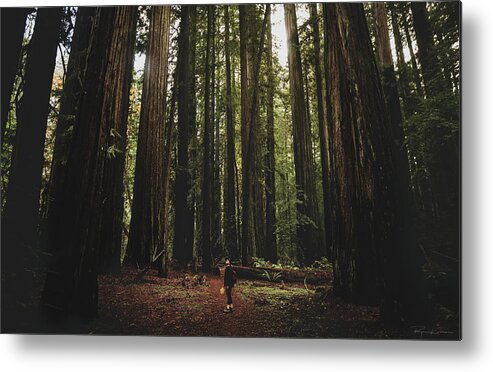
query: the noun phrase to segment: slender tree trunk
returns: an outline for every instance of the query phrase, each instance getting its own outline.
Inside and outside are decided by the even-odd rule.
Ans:
[[[212,198],[211,187],[213,155],[211,149],[212,125],[212,118],[211,111],[213,104],[211,97],[211,72],[213,68],[211,61],[212,45],[213,41],[214,7],[209,5],[207,8],[207,35],[205,64],[204,113],[203,149],[204,147],[203,164],[202,206],[202,244],[201,248],[202,258],[202,272],[210,272],[212,262],[211,229],[212,220],[211,215],[212,208],[211,204]]]
[[[425,88],[426,95],[430,97],[445,89],[443,75],[442,75],[438,59],[434,50],[433,36],[431,30],[431,26],[428,19],[426,8],[426,3],[422,2],[423,3],[411,3],[411,9],[413,17],[413,24],[416,35],[416,39],[418,46],[418,56],[421,66]]]
[[[169,217],[170,201],[173,187],[171,184],[171,169],[173,166],[176,170],[176,141],[175,118],[177,114],[176,106],[178,98],[178,69],[175,67],[172,78],[173,84],[170,89],[171,93],[169,108],[167,111],[166,126],[164,138],[165,147],[164,162],[164,178],[163,182],[164,186],[164,216],[165,216],[163,229],[164,241],[163,255],[159,256],[157,250],[153,256],[151,266],[157,266],[159,276],[164,278],[168,276],[169,259],[167,250],[171,221]],[[173,157],[173,152],[175,152]]]
[[[170,6],[152,6],[151,11],[151,20],[145,67],[137,152],[130,233],[127,251],[127,260],[141,268],[150,265],[154,258],[165,250],[165,228],[167,219],[166,190],[169,170],[166,166],[165,159],[170,147],[170,131],[171,121],[166,120],[166,98],[168,67],[168,58],[170,23]]]
[[[390,3],[389,4],[391,15],[392,28],[396,51],[397,57],[397,66],[398,84],[403,103],[404,111],[407,117],[412,114],[412,113],[409,101],[410,96],[409,79],[407,72],[407,68],[405,60],[401,33],[400,24],[399,14],[397,13],[396,4]]]
[[[403,222],[398,212],[403,199],[399,185],[396,157],[397,147],[393,140],[393,129],[386,112],[385,101],[372,49],[363,6],[359,4],[326,4],[329,36],[331,43],[326,44],[329,69],[328,73],[332,81],[329,92],[330,102],[331,132],[335,156],[334,160],[336,224],[334,283],[336,292],[355,301],[369,302],[381,299],[383,316],[393,320],[398,316],[415,319],[423,317],[426,300],[423,295],[420,272],[415,260],[417,247],[408,245],[401,233]]]
[[[309,5],[310,7],[310,15],[314,47],[314,64],[316,85],[317,105],[317,113],[320,144],[322,175],[322,181],[324,205],[324,221],[325,239],[326,249],[322,252],[331,256],[331,221],[330,180],[329,159],[328,146],[328,126],[326,112],[324,95],[323,90],[324,90],[320,57],[320,41],[319,20],[317,12],[317,4],[313,3]]]
[[[225,76],[226,88],[226,157],[224,199],[224,236],[225,250],[232,260],[237,260],[239,256],[237,241],[236,214],[235,202],[236,198],[235,191],[235,134],[234,111],[231,82],[230,31],[229,5],[224,5],[225,41],[224,40],[225,49]]]
[[[216,78],[219,71],[218,66],[218,56],[216,56],[217,50],[216,46],[218,42],[217,31],[216,10],[216,6],[213,7],[214,14],[212,44],[212,67],[211,80],[212,84],[211,89],[211,99],[212,103],[211,116],[212,127],[211,138],[212,179],[211,188],[211,193],[212,233],[211,233],[213,257],[216,258],[220,256],[222,251],[221,244],[221,217],[220,198],[221,192],[219,158],[219,123],[220,111],[219,107],[220,97],[220,80]]]
[[[252,170],[252,176],[251,180],[252,186],[251,196],[252,200],[252,207],[251,211],[253,227],[252,231],[253,235],[253,239],[252,254],[258,257],[265,257],[265,251],[266,232],[265,219],[265,211],[264,207],[265,203],[265,187],[262,180],[264,179],[264,159],[263,155],[265,151],[264,147],[265,141],[264,129],[261,124],[260,113],[259,109],[261,96],[259,92],[255,92],[255,96],[256,102],[250,104],[253,109],[250,113],[252,136],[252,151],[250,159]],[[264,44],[259,43],[260,37],[266,37],[260,34],[258,25],[261,20],[259,14],[255,5],[248,5],[249,17],[248,30],[250,37],[250,42],[248,46],[250,53],[250,57],[248,62],[250,65],[249,69],[250,93],[253,98],[253,91],[260,89],[255,86],[261,82],[255,83],[255,65],[263,52],[259,48],[264,48]]]
[[[197,109],[196,88],[197,46],[197,6],[192,4],[190,11],[191,34],[190,37],[190,54],[191,72],[190,95],[191,102],[190,103],[190,151],[191,177],[191,185],[195,184],[198,177],[197,152],[198,145],[197,140]],[[191,215],[190,217],[192,221],[192,261],[193,259],[196,240],[195,237],[198,226],[195,222],[195,217],[200,215],[197,210],[197,192],[191,187]]]
[[[100,190],[101,212],[99,216],[99,232],[96,238],[100,273],[109,273],[116,274],[120,272],[124,199],[124,169],[126,153],[128,113],[129,105],[129,98],[134,58],[134,50],[136,34],[137,7],[123,6],[118,7],[117,11],[108,64],[110,68],[105,77],[105,92],[101,120],[102,124],[101,140],[105,147],[106,156],[101,159],[101,192]]]
[[[241,123],[242,171],[242,216],[241,221],[242,225],[241,244],[241,257],[243,265],[248,265],[250,255],[252,251],[251,217],[250,219],[251,201],[250,167],[247,161],[247,155],[249,128],[249,94],[248,71],[248,53],[247,46],[249,42],[249,36],[247,30],[247,24],[248,20],[247,13],[247,5],[239,5],[240,52],[241,88]]]
[[[27,16],[33,10],[28,8],[4,8],[0,10],[1,18],[1,53],[2,57],[1,72],[1,82],[2,80],[1,95],[2,99],[1,104],[1,138],[3,143],[10,107],[10,102],[12,91],[19,65],[19,60],[21,52]]]
[[[298,199],[298,212],[299,216],[297,234],[299,249],[299,261],[309,265],[321,255],[321,238],[318,224],[318,206],[315,189],[315,181],[311,137],[306,114],[306,109],[303,94],[303,80],[295,8],[294,4],[285,4],[284,8],[288,45],[289,77],[293,126],[293,133],[295,168]]]
[[[194,226],[192,206],[189,200],[191,189],[191,171],[189,165],[189,150],[190,136],[192,135],[191,114],[192,99],[191,88],[192,79],[191,74],[190,43],[190,16],[191,6],[181,6],[181,16],[180,31],[178,43],[179,52],[178,63],[178,78],[176,86],[178,90],[178,163],[175,179],[175,212],[174,235],[174,257],[184,266],[193,260],[193,246]]]
[[[266,229],[265,258],[269,261],[274,263],[277,262],[277,246],[275,230],[276,226],[276,208],[275,204],[276,200],[275,174],[274,123],[274,71],[272,53],[272,32],[271,17],[269,12],[267,20],[267,32],[266,53],[268,74],[267,79],[267,126],[266,130],[267,138],[267,143],[265,175],[266,214]]]
[[[408,22],[406,15],[405,14],[403,19],[404,23],[404,30],[406,38],[406,42],[408,47],[408,51],[411,59],[411,64],[413,73],[413,77],[417,93],[420,98],[424,94],[421,82],[421,78],[419,72],[415,55],[413,48]]]

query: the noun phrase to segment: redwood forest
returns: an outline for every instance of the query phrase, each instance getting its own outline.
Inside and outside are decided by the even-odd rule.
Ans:
[[[1,8],[1,332],[16,333],[395,339],[461,339],[461,300],[460,189],[461,5],[459,1],[418,2],[156,5],[148,6]]]

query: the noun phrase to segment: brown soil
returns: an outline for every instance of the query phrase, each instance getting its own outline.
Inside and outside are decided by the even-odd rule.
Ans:
[[[90,333],[99,334],[194,336],[278,337],[300,337],[307,338],[322,337],[355,338],[405,338],[416,337],[411,329],[387,329],[378,320],[378,308],[374,307],[351,305],[327,295],[326,288],[317,288],[300,284],[289,284],[260,281],[240,280],[234,289],[233,296],[235,309],[233,313],[223,313],[227,298],[219,292],[222,285],[222,278],[210,275],[179,273],[174,273],[167,279],[157,277],[156,272],[149,271],[142,281],[135,283],[136,271],[126,268],[121,277],[104,276],[100,277],[100,317],[93,325]]]

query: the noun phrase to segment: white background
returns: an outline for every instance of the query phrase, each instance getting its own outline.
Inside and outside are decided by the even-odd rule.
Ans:
[[[465,0],[463,4],[463,62],[462,141],[463,271],[463,342],[316,340],[198,338],[62,336],[34,336],[0,335],[0,370],[5,371],[89,371],[110,370],[135,372],[150,370],[191,371],[288,371],[349,370],[380,371],[461,371],[478,371],[491,370],[493,363],[492,293],[493,251],[492,238],[493,226],[490,220],[493,211],[492,198],[492,176],[493,122],[491,118],[493,106],[492,91],[493,1]],[[2,6],[39,5],[77,5],[151,3],[153,1],[66,1],[14,1],[2,2]]]

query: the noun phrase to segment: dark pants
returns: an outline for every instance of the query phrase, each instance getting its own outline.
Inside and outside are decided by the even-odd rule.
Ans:
[[[232,296],[232,288],[233,287],[229,286],[224,290],[226,290],[227,300],[227,304],[230,305],[233,303]]]

